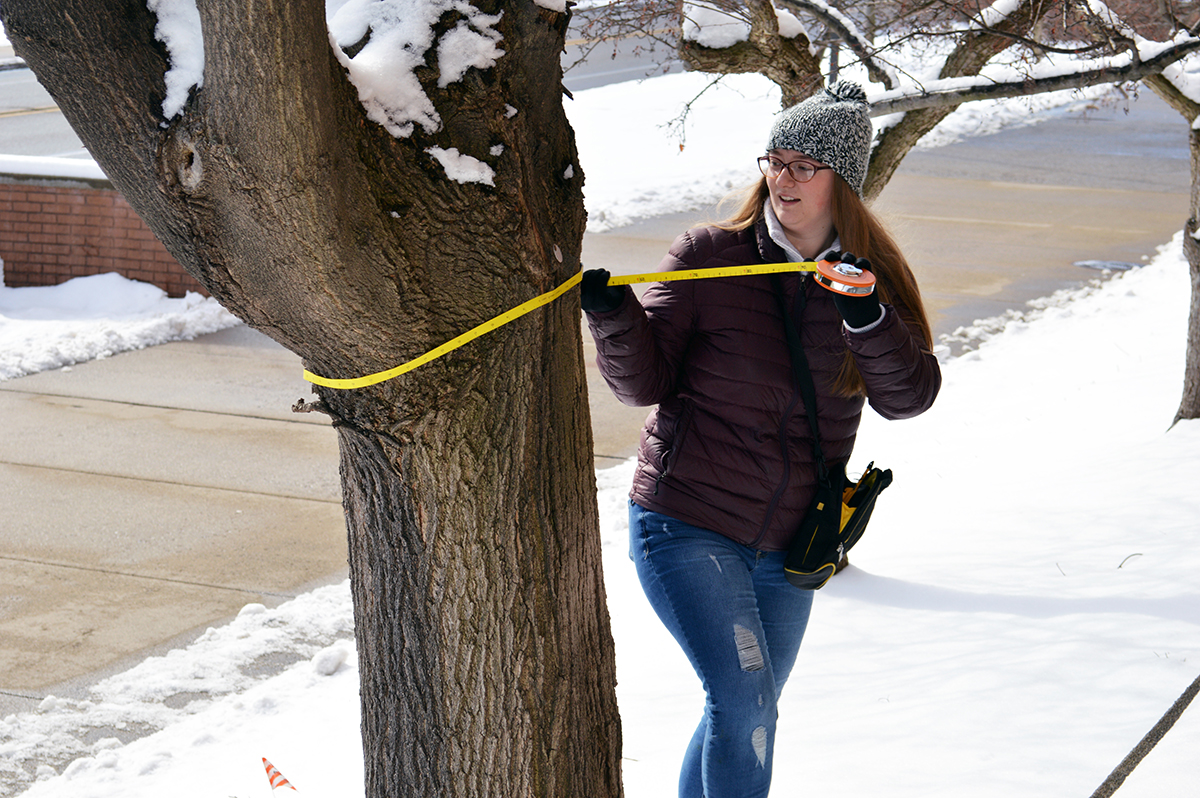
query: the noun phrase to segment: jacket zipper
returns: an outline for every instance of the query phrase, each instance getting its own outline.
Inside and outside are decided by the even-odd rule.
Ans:
[[[783,462],[783,472],[781,480],[770,500],[760,531],[749,546],[754,547],[761,542],[767,533],[771,522],[784,493],[790,482],[790,449],[788,441],[787,429],[788,423],[800,399],[800,395],[797,390],[793,395],[789,404],[783,414],[779,429],[779,437]]]
[[[765,538],[774,515],[785,491],[790,482],[791,463],[790,458],[790,447],[788,442],[787,427],[797,405],[802,398],[798,383],[793,380],[794,386],[793,394],[790,401],[781,418],[779,429],[779,437],[783,462],[783,472],[781,480],[768,504],[765,516],[760,531],[750,546],[755,547]],[[797,290],[798,294],[793,303],[800,299],[799,293],[807,290],[806,274],[801,274]]]
[[[680,436],[672,442],[671,447],[663,455],[663,469],[655,481],[653,495],[658,495],[660,483],[666,478],[672,469],[674,461],[674,456],[682,447],[690,431],[691,426],[692,404],[685,400],[679,418]]]

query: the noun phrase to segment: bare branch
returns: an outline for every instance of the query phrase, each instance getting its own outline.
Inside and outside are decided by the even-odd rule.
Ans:
[[[942,81],[932,84],[920,93],[904,96],[884,97],[872,101],[872,116],[926,109],[954,107],[971,101],[1017,97],[1068,89],[1077,89],[1101,83],[1135,82],[1160,73],[1167,67],[1193,52],[1200,50],[1200,39],[1189,39],[1145,61],[1132,60],[1123,66],[1106,66],[1068,74],[1038,78],[1025,78],[1009,81],[989,81],[981,78],[964,87],[962,80]],[[950,84],[948,88],[938,89],[938,84]]]
[[[842,15],[823,3],[816,3],[811,0],[777,0],[778,5],[790,10],[806,12],[816,17],[830,30],[836,33],[839,38],[860,60],[874,81],[881,83],[891,89],[897,88],[898,82],[895,73],[884,64],[876,60],[874,48],[852,25],[850,21]]]
[[[1165,101],[1185,118],[1189,123],[1200,117],[1200,103],[1186,95],[1178,86],[1160,73],[1146,78],[1144,82],[1148,86]]]
[[[686,147],[686,132],[688,119],[694,104],[708,91],[721,83],[726,75],[721,74],[709,82],[686,103],[681,111],[677,116],[660,126],[664,128],[673,136],[678,137],[680,152]]]

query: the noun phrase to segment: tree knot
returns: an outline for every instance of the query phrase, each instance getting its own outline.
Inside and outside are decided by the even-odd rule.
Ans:
[[[204,177],[203,166],[199,151],[186,131],[177,128],[166,140],[163,151],[162,166],[168,184],[181,186],[187,192],[194,192],[200,185]]]

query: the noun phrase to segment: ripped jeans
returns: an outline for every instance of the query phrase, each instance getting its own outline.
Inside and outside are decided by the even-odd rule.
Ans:
[[[809,617],[813,594],[788,584],[783,569],[786,552],[759,552],[723,536],[630,503],[630,554],[644,590],[658,616],[682,648],[702,681],[707,697],[703,716],[688,746],[679,781],[679,798],[765,798],[769,793],[779,695],[795,661]]]

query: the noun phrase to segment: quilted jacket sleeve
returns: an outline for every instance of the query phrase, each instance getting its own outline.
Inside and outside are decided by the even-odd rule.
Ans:
[[[865,384],[868,402],[882,416],[889,419],[903,419],[921,414],[933,404],[941,385],[940,367],[935,356],[922,348],[917,337],[913,335],[896,308],[886,305],[885,317],[878,326],[865,333],[844,332],[845,339]]]
[[[631,288],[626,287],[625,301],[616,310],[606,313],[586,313],[587,320],[597,347],[597,363],[601,373],[615,395],[622,403],[633,406],[648,406],[658,404],[676,391],[693,324],[694,290],[689,281],[652,284],[640,303]],[[660,267],[660,271],[670,271],[682,262],[681,257],[691,246],[690,237],[686,234],[678,238]]]

